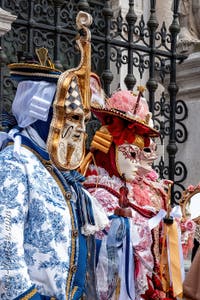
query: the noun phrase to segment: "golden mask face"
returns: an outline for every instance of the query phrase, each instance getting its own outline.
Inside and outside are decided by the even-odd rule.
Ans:
[[[57,85],[57,90],[53,106],[53,118],[51,124],[47,143],[47,147],[51,160],[57,167],[59,169],[64,171],[77,169],[83,161],[85,154],[85,140],[86,136],[85,127],[85,123],[88,118],[90,110],[90,102],[91,96],[90,83],[91,61],[91,35],[88,26],[92,24],[92,19],[90,15],[84,12],[79,12],[76,19],[77,28],[83,33],[78,35],[78,37],[76,41],[81,54],[80,63],[76,68],[73,68],[62,73],[59,78]]]
[[[66,114],[64,127],[61,131],[60,137],[58,143],[58,158],[59,162],[63,165],[67,164],[70,169],[74,167],[79,165],[82,160],[82,156],[84,151],[85,144],[86,130],[86,123],[85,125],[86,116],[83,109],[78,89],[77,81],[73,80],[70,87],[69,91],[68,91],[65,103],[65,112]]]
[[[54,106],[54,112],[49,134],[48,141],[48,149],[50,157],[53,162],[59,169],[64,170],[73,170],[78,168],[84,158],[85,152],[86,127],[86,123],[88,120],[89,115],[88,111],[85,111],[82,104],[82,100],[77,77],[73,76],[68,84],[68,89],[66,90],[65,79],[62,86],[57,92],[55,101]]]

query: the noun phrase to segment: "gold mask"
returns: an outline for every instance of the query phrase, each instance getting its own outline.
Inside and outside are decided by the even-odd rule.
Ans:
[[[78,29],[82,29],[85,34],[77,39],[77,43],[81,52],[81,60],[79,66],[76,68],[66,71],[60,75],[57,86],[57,90],[53,106],[53,117],[50,128],[47,144],[48,152],[53,163],[61,170],[73,170],[78,168],[85,156],[85,147],[86,131],[85,124],[90,114],[90,100],[91,96],[90,85],[91,59],[91,54],[90,33],[87,27],[91,25],[92,19],[90,15],[84,12],[79,12],[76,21]]]

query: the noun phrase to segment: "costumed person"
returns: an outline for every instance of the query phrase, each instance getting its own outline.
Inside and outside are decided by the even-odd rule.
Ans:
[[[87,27],[91,24],[91,15],[80,11],[77,17],[77,26],[81,33],[77,42],[81,52],[81,61],[78,67],[62,73],[55,69],[48,56],[47,50],[43,48],[37,50],[37,55],[41,64],[19,63],[10,65],[10,71],[13,78],[19,81],[12,109],[17,125],[8,132],[0,132],[0,139],[1,150],[0,155],[0,176],[1,180],[0,191],[1,222],[0,229],[0,298],[9,300],[36,299],[78,300],[88,292],[87,299],[96,299],[96,292],[86,275],[88,264],[92,269],[94,256],[94,233],[104,228],[108,223],[107,217],[98,203],[82,186],[83,176],[76,171],[85,155],[85,141],[86,135],[85,124],[90,114],[90,63],[91,58],[90,47],[90,35]]]
[[[198,224],[197,224],[195,229],[193,242],[192,249],[191,258],[191,260],[192,262],[196,254],[198,249],[199,249],[200,241],[200,225]]]
[[[148,227],[148,219],[152,217],[156,213],[156,209],[150,210],[150,201],[145,209],[141,206],[141,198],[139,205],[134,197],[132,183],[136,182],[137,173],[140,167],[140,158],[143,150],[150,145],[150,137],[159,135],[158,132],[148,125],[151,116],[145,99],[139,96],[138,97],[127,91],[119,91],[106,101],[105,107],[100,106],[94,101],[92,107],[94,113],[102,123],[102,127],[96,133],[91,144],[91,148],[96,149],[89,156],[91,162],[89,168],[85,166],[87,179],[84,185],[92,195],[94,195],[102,205],[111,220],[111,224],[106,233],[101,232],[96,235],[99,252],[97,259],[97,288],[100,299],[140,299],[140,295],[145,293],[148,288],[147,273],[151,278],[154,263],[151,251],[152,240],[151,231]],[[134,272],[136,253],[140,253],[141,268],[137,267]],[[146,172],[150,172],[149,166]],[[146,166],[140,168],[144,170]]]
[[[157,213],[162,209],[166,209],[167,195],[165,190],[166,184],[162,186],[157,179],[153,170],[151,164],[156,157],[155,152],[155,144],[150,138],[160,135],[152,126],[151,116],[146,100],[142,97],[141,90],[137,96],[130,91],[119,91],[113,94],[111,98],[107,99],[103,106],[97,101],[92,104],[92,110],[102,123],[102,127],[96,132],[91,145],[91,150],[81,167],[81,172],[86,172],[86,180],[84,185],[98,200],[102,205],[111,221],[110,225],[104,233],[96,234],[98,252],[97,257],[97,289],[100,299],[167,299],[166,294],[162,287],[160,272],[161,236],[162,223],[159,227],[159,222],[152,219],[154,216],[158,220]],[[149,220],[155,225],[150,226]]]
[[[154,140],[151,138],[149,146],[142,149],[140,155],[140,164],[138,168],[137,175],[132,183],[132,190],[133,196],[138,205],[154,211],[155,210],[158,212],[156,216],[149,220],[149,225],[151,229],[152,242],[151,247],[151,251],[153,255],[153,266],[151,279],[148,274],[148,283],[149,287],[142,296],[142,299],[175,299],[176,295],[180,295],[179,290],[177,291],[176,284],[172,284],[170,277],[166,282],[165,279],[166,275],[171,267],[171,263],[166,254],[167,248],[169,252],[170,244],[166,241],[167,237],[165,221],[168,224],[168,220],[175,223],[176,228],[174,231],[178,237],[178,243],[177,241],[178,248],[177,250],[179,258],[177,269],[181,268],[181,273],[177,274],[180,280],[178,287],[182,287],[182,283],[184,278],[183,255],[181,246],[183,238],[182,233],[182,216],[180,206],[175,206],[170,215],[170,211],[171,209],[169,203],[171,201],[170,196],[170,190],[173,183],[171,180],[164,179],[160,180],[156,171],[152,167],[154,161],[158,156],[156,152],[157,146]],[[145,275],[145,269],[148,265],[142,267],[142,259],[141,254],[136,251],[137,247],[135,249],[135,268],[139,270]]]

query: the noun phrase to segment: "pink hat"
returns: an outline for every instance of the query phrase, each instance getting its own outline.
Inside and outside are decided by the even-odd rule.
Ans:
[[[107,99],[105,105],[103,106],[100,104],[92,104],[91,107],[92,112],[96,115],[103,124],[103,125],[107,125],[109,121],[108,117],[114,116],[127,121],[130,123],[134,124],[135,132],[147,137],[152,137],[159,136],[159,132],[151,126],[150,122],[151,118],[151,114],[149,111],[148,105],[145,98],[141,97],[141,91],[138,95],[134,95],[132,91],[125,90],[121,90],[114,93],[111,97]]]
[[[124,112],[131,117],[137,118],[141,121],[146,119],[147,115],[149,115],[149,110],[148,105],[145,98],[142,97],[141,96],[137,104],[137,102],[138,98],[138,96],[133,94],[131,91],[126,90],[124,91],[119,91],[113,94],[112,97],[107,100],[106,104],[106,108],[109,109],[115,109]],[[136,106],[136,104],[137,105],[137,109]]]

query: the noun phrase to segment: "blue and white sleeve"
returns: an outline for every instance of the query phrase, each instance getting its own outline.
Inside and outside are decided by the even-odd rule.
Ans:
[[[29,194],[27,176],[23,164],[19,162],[8,154],[3,155],[1,152],[0,159],[0,299],[16,299],[20,295],[31,289],[33,285],[29,277],[26,263],[24,257],[24,228],[28,212],[28,201]]]

